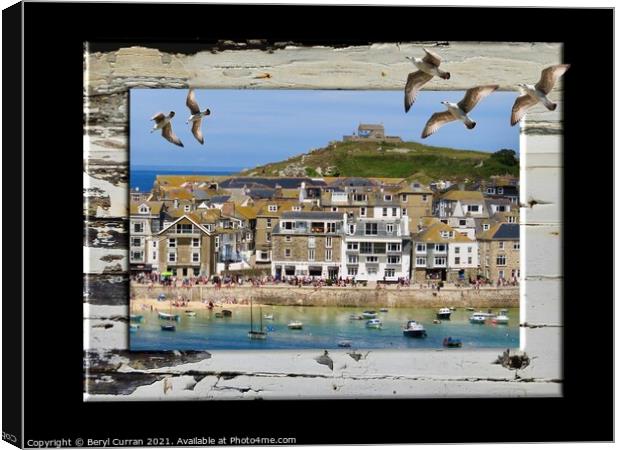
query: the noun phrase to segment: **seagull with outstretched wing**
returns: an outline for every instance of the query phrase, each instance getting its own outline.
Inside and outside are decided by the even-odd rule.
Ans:
[[[190,88],[189,92],[187,97],[186,104],[189,109],[191,114],[186,123],[192,123],[191,131],[195,138],[202,144],[204,144],[204,138],[202,134],[201,127],[202,118],[211,114],[210,109],[206,109],[203,111],[201,111],[197,102],[193,88]]]
[[[445,101],[440,102],[447,107],[447,111],[434,113],[427,122],[422,134],[423,139],[435,133],[439,128],[447,123],[458,120],[462,120],[468,129],[472,129],[476,126],[476,122],[471,119],[468,114],[481,100],[499,88],[499,85],[485,85],[472,88],[467,90],[463,99],[457,103],[452,103]]]
[[[174,144],[181,147],[185,147],[181,141],[174,133],[172,129],[171,120],[174,117],[175,113],[174,111],[170,111],[168,115],[163,114],[165,113],[159,112],[150,119],[156,122],[151,130],[151,134],[152,133],[158,130],[162,130],[162,135],[165,139]]]
[[[512,126],[516,125],[524,116],[527,110],[540,102],[550,111],[554,111],[557,107],[557,103],[552,102],[547,96],[552,90],[558,79],[570,68],[570,64],[560,64],[548,67],[542,70],[540,79],[537,84],[533,86],[525,83],[519,83],[518,85],[522,93],[516,100],[512,108],[511,121]]]
[[[419,70],[415,72],[409,73],[405,88],[405,112],[408,112],[415,100],[418,92],[424,84],[431,80],[435,75],[443,79],[450,79],[450,73],[439,69],[441,62],[441,57],[436,53],[424,48],[425,55],[423,58],[411,57],[407,57]]]

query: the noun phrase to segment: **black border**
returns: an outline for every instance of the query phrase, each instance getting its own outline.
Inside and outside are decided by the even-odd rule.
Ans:
[[[164,437],[206,435],[295,436],[298,444],[449,442],[611,441],[613,437],[613,322],[612,253],[607,246],[596,256],[595,277],[587,276],[592,271],[577,256],[564,259],[564,398],[488,399],[207,402],[164,402],[82,403],[82,314],[81,185],[83,41],[147,43],[163,49],[166,42],[187,43],[188,51],[223,40],[267,39],[271,43],[289,41],[305,44],[336,43],[344,45],[376,41],[482,40],[487,41],[564,42],[564,59],[573,65],[565,77],[564,201],[588,205],[586,214],[583,208],[564,208],[563,246],[568,249],[583,241],[585,228],[595,232],[586,235],[600,244],[609,239],[609,215],[613,199],[613,9],[466,8],[204,5],[45,3],[25,3],[25,235],[38,238],[25,240],[25,439]],[[17,152],[5,146],[5,196],[13,214],[5,214],[5,256],[7,241],[17,242],[14,219],[17,209],[10,195],[18,191]],[[5,286],[17,277],[17,253],[14,245],[5,261]],[[591,309],[603,312],[583,335],[582,313]],[[37,119],[52,110],[62,122],[62,140],[57,122]],[[581,87],[591,85],[593,75],[600,95],[590,96]],[[162,418],[180,418],[178,427],[161,426]],[[158,418],[157,430],[141,418]],[[18,296],[4,294],[4,303],[17,302]],[[200,18],[192,28],[185,25],[188,17]],[[5,354],[5,369],[16,363]],[[4,326],[18,318],[5,315]],[[18,344],[16,333],[4,340]],[[5,394],[16,387],[4,387]],[[450,432],[437,432],[447,426]]]

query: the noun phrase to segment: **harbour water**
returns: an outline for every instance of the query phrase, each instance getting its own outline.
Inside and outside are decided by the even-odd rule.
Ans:
[[[267,332],[267,340],[250,340],[247,335],[250,328],[250,308],[232,308],[232,317],[216,318],[217,309],[209,311],[200,305],[194,317],[189,317],[182,311],[175,311],[180,317],[174,332],[162,331],[160,327],[161,323],[176,323],[160,321],[156,311],[140,311],[135,313],[144,316],[138,329],[130,331],[130,349],[142,351],[165,350],[204,350],[269,349],[336,349],[340,341],[349,340],[353,349],[396,349],[441,348],[443,339],[449,336],[460,339],[463,344],[462,348],[517,348],[519,344],[519,308],[508,309],[509,325],[493,324],[490,319],[484,324],[471,324],[468,319],[473,312],[461,307],[453,311],[450,320],[443,320],[438,324],[433,324],[438,308],[396,308],[383,312],[375,311],[384,326],[380,329],[366,329],[366,320],[351,320],[349,315],[362,313],[363,309],[331,307],[269,306],[253,308],[254,331],[260,328],[260,315],[273,315],[273,320],[263,320],[263,330]],[[427,332],[427,338],[411,338],[403,336],[402,327],[409,320],[415,320],[423,324]],[[288,323],[295,320],[303,321],[303,330],[292,330],[287,327]],[[499,309],[493,309],[493,313],[498,313]]]

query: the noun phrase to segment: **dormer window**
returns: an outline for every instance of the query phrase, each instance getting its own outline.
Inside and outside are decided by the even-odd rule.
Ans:
[[[489,224],[483,224],[483,231],[487,231],[489,228]]]
[[[442,238],[446,238],[450,237],[450,232],[448,231],[441,231],[441,236]]]
[[[292,211],[296,211],[297,212],[301,211],[301,206],[292,206]]]
[[[384,195],[384,200],[387,201],[392,201],[392,195],[386,194],[388,195]]]
[[[184,211],[186,212],[190,212],[191,208],[191,206],[189,205],[184,205]]]
[[[497,191],[498,194],[502,194],[504,193],[503,188],[498,188]]]
[[[278,205],[269,205],[268,207],[268,211],[271,212],[277,212],[278,207],[276,206]]]
[[[495,189],[493,188],[487,188],[486,191],[487,194],[495,194]]]
[[[149,212],[149,207],[145,205],[141,205],[139,208],[139,213],[144,214],[148,214]]]

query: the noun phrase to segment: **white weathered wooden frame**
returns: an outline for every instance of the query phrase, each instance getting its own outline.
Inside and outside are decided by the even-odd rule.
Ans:
[[[536,81],[543,67],[561,62],[561,43],[414,42],[403,44],[386,43],[342,48],[293,46],[284,44],[269,46],[251,42],[243,44],[229,43],[191,55],[165,53],[154,48],[133,47],[105,53],[90,53],[86,45],[84,60],[84,107],[86,124],[84,134],[84,399],[88,401],[308,398],[489,397],[562,396],[562,266],[561,262],[562,84],[557,85],[550,97],[561,105],[552,113],[539,106],[530,111],[521,127],[521,223],[523,275],[521,314],[521,348],[530,358],[530,365],[516,372],[495,363],[499,350],[330,351],[331,366],[317,362],[320,351],[244,351],[237,351],[137,353],[128,351],[128,286],[127,215],[128,185],[127,112],[128,90],[133,87],[178,88],[388,89],[401,90],[411,65],[403,56],[421,54],[421,47],[439,47],[444,66],[452,72],[450,83],[430,81],[425,90],[462,90],[481,83],[499,83],[501,90],[515,90],[515,83]],[[103,228],[112,235],[103,241],[94,237]]]

